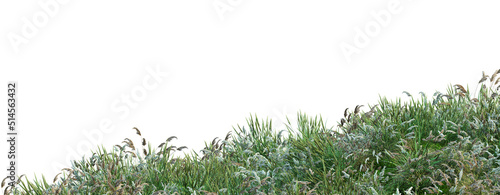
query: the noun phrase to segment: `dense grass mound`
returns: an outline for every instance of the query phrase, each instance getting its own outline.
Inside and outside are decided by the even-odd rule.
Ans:
[[[490,77],[484,74],[478,86],[480,90],[476,97],[461,85],[450,86],[446,94],[436,91],[431,100],[422,92],[417,99],[410,95],[410,102],[390,101],[380,97],[379,104],[365,107],[367,112],[361,111],[361,106],[356,106],[352,111],[346,109],[336,128],[326,128],[321,117],[311,118],[302,113],[298,114],[297,129],[292,129],[292,124],[288,121],[288,129],[277,132],[271,127],[271,122],[252,117],[247,120],[249,126],[235,128],[232,136],[229,132],[223,141],[215,139],[207,145],[201,158],[194,152],[181,159],[172,159],[173,152],[186,147],[168,146],[173,137],[160,145],[157,153],[143,138],[142,149],[136,148],[131,139],[125,139],[122,145],[117,145],[108,153],[103,147],[91,157],[81,161],[75,161],[71,169],[64,169],[62,175],[54,179],[54,184],[48,184],[45,179],[32,181],[24,180],[17,187],[5,189],[16,194],[202,194],[425,194],[500,194],[500,105],[498,95],[499,79],[495,79],[500,70]],[[284,131],[289,131],[288,137],[283,136]]]

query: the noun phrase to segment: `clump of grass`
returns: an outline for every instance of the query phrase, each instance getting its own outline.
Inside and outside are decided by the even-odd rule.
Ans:
[[[22,175],[15,188],[7,187],[4,194],[217,194],[431,194],[500,194],[500,131],[498,127],[500,118],[500,105],[498,97],[500,69],[490,76],[484,73],[478,84],[479,94],[471,95],[470,90],[458,84],[449,87],[447,93],[435,92],[430,100],[423,92],[418,99],[405,92],[412,99],[408,102],[391,101],[381,97],[377,105],[366,106],[367,112],[362,111],[363,105],[356,105],[353,110],[346,109],[336,127],[326,127],[321,117],[309,117],[305,114],[298,113],[297,129],[292,128],[292,124],[288,120],[287,128],[276,133],[270,120],[260,120],[251,116],[247,121],[248,127],[234,128],[235,137],[229,132],[223,140],[215,138],[202,150],[202,156],[193,151],[183,158],[173,158],[173,153],[186,148],[169,145],[175,136],[169,138],[155,149],[143,139],[139,129],[133,128],[142,139],[141,148],[137,148],[131,140],[127,138],[109,152],[101,146],[90,158],[74,162],[71,168],[67,168],[49,184],[44,177],[31,181]],[[288,138],[282,134],[288,130]]]

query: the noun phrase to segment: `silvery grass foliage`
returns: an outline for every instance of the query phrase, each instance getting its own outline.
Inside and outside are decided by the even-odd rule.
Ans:
[[[116,145],[109,153],[103,146],[90,157],[74,162],[71,168],[66,168],[49,184],[44,177],[30,181],[27,177],[21,176],[15,188],[7,187],[4,194],[239,194],[496,194],[500,193],[500,132],[498,128],[500,116],[498,93],[499,87],[498,70],[490,76],[484,73],[477,86],[478,91],[471,94],[469,89],[459,84],[449,86],[447,93],[435,92],[431,98],[422,92],[415,96],[404,91],[410,98],[409,102],[391,101],[381,97],[377,105],[358,106],[344,110],[344,116],[335,127],[326,127],[321,117],[311,117],[298,112],[297,128],[292,128],[292,123],[288,120],[285,129],[273,129],[271,121],[251,116],[247,121],[248,127],[237,126],[222,139],[216,138],[206,144],[200,155],[194,151],[183,158],[173,158],[173,154],[186,148],[170,145],[176,137],[172,136],[155,148],[142,137],[139,129],[135,128],[142,141],[141,146],[136,147],[131,139],[126,138],[121,145]],[[288,130],[288,137],[282,136]]]

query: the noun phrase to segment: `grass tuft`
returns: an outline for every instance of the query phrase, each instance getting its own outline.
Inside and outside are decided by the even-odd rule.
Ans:
[[[6,187],[4,194],[202,194],[392,194],[500,194],[500,105],[498,97],[498,70],[490,77],[484,73],[478,83],[479,95],[471,95],[470,90],[459,84],[450,85],[446,93],[435,92],[430,101],[423,92],[419,97],[403,91],[410,99],[407,103],[398,99],[391,101],[382,96],[377,105],[367,106],[368,112],[362,111],[363,105],[356,105],[353,111],[346,109],[336,128],[326,127],[322,117],[311,117],[299,112],[296,130],[288,120],[287,128],[276,133],[270,120],[262,120],[252,115],[247,121],[247,127],[234,128],[223,140],[217,137],[210,142],[206,143],[201,156],[194,151],[183,158],[173,158],[173,153],[188,148],[174,146],[169,143],[178,137],[172,136],[155,149],[143,138],[138,128],[133,128],[142,141],[141,148],[136,148],[131,139],[125,138],[121,145],[115,145],[111,152],[101,147],[89,158],[73,162],[72,168],[66,168],[54,178],[52,184],[47,183],[46,178],[30,180],[23,175],[19,178],[17,187]],[[288,130],[288,137],[282,135]]]

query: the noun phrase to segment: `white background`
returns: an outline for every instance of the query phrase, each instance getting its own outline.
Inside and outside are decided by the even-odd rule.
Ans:
[[[313,116],[321,114],[330,127],[336,125],[346,107],[353,108],[358,104],[376,104],[380,95],[393,100],[405,96],[401,91],[408,91],[418,97],[418,92],[423,91],[430,97],[437,90],[444,92],[450,84],[464,84],[475,90],[483,70],[489,75],[500,66],[500,37],[498,1],[460,1],[402,0],[386,26],[379,25],[380,29],[358,53],[352,55],[350,64],[340,48],[342,43],[353,45],[358,31],[377,21],[370,12],[381,13],[388,10],[393,1],[352,0],[348,1],[252,1],[248,0],[168,1],[79,1],[57,2],[58,10],[51,7],[53,14],[28,37],[22,35],[23,28],[37,16],[40,24],[48,12],[38,4],[52,1],[39,0],[35,1],[0,1],[0,97],[1,110],[5,113],[1,119],[6,123],[7,81],[14,80],[19,82],[18,100],[19,104],[18,120],[20,135],[18,145],[18,170],[32,179],[34,174],[45,174],[50,181],[57,172],[51,166],[57,162],[70,166],[64,161],[79,144],[90,142],[83,132],[99,128],[100,120],[109,119],[115,126],[111,133],[104,133],[100,144],[109,149],[127,137],[133,139],[140,146],[139,138],[131,127],[138,127],[146,139],[155,147],[171,135],[179,137],[171,143],[177,146],[186,146],[198,152],[215,137],[223,137],[237,125],[246,125],[245,119],[251,114],[274,119],[279,129],[284,115],[294,119],[298,110]],[[154,90],[147,90],[147,95],[124,119],[120,119],[122,113],[112,110],[112,102],[119,101],[122,95],[131,95],[148,75],[147,67],[155,69],[158,64],[161,71],[169,73]],[[2,141],[1,167],[7,167],[6,142]],[[13,34],[27,39],[19,45],[12,44]],[[214,8],[213,4],[230,6],[225,12]],[[6,133],[1,133],[0,140],[6,140]]]

